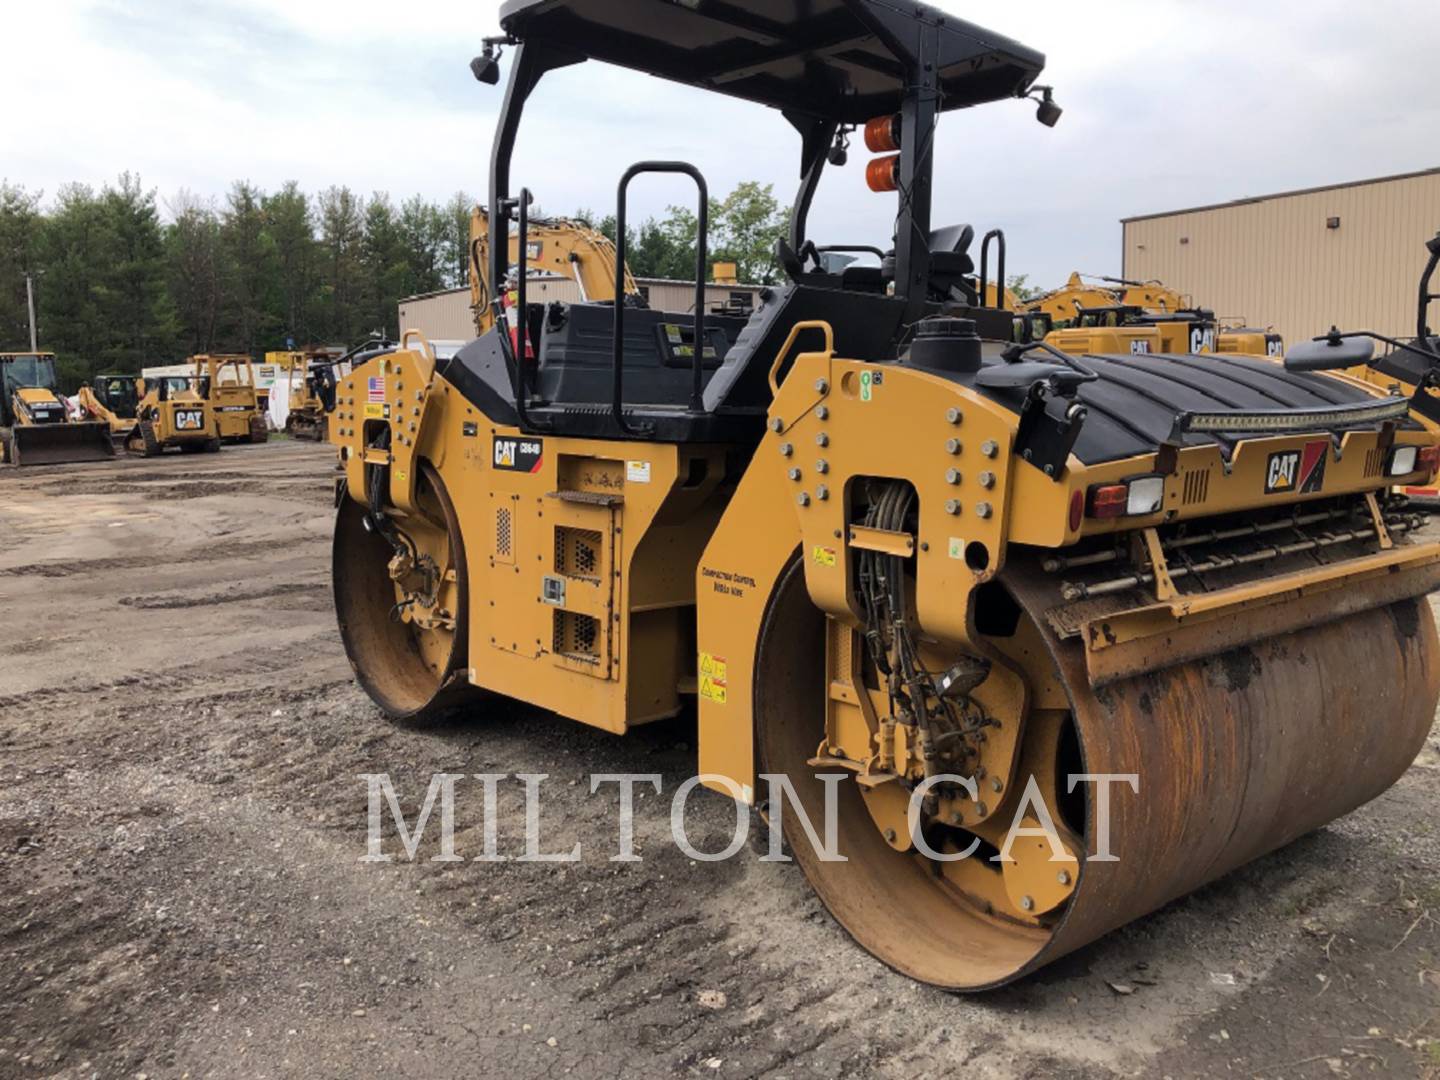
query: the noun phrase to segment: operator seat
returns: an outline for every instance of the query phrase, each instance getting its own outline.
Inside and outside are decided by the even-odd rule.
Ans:
[[[964,224],[940,229],[930,234],[930,288],[933,299],[943,302],[955,299],[954,293],[957,288],[967,302],[974,304],[979,302],[973,280],[976,268],[969,251],[974,242],[975,231],[972,225]]]

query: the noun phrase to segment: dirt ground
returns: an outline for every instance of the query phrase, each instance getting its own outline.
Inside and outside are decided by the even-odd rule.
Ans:
[[[326,449],[281,441],[215,456],[0,473],[0,1077],[701,1076],[1233,1077],[1440,1076],[1440,759],[1436,739],[1398,787],[1360,812],[1117,933],[1018,987],[971,999],[919,988],[870,959],[835,926],[793,866],[759,862],[759,851],[723,864],[694,863],[667,842],[669,794],[694,771],[694,722],[674,721],[621,741],[526,708],[501,705],[437,731],[390,728],[352,681],[336,632],[327,583],[331,459]],[[366,863],[366,773],[389,772],[411,813],[434,773],[543,773],[545,836],[583,844],[582,863]],[[661,773],[667,794],[637,804],[638,864],[616,864],[616,789],[589,794],[591,773]],[[731,803],[701,794],[691,801],[691,837],[714,851],[734,824]],[[525,835],[522,788],[513,782],[498,795],[500,851],[518,855]],[[481,853],[477,787],[460,787],[460,854]]]

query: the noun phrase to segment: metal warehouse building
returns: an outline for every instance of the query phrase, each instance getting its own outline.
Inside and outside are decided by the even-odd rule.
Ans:
[[[405,298],[399,303],[399,325],[402,331],[417,330],[433,341],[467,341],[476,336],[469,288]],[[637,285],[649,305],[658,311],[689,312],[695,304],[695,283],[660,279],[637,279]],[[555,301],[573,303],[581,300],[578,286],[570,279],[550,278],[531,278],[528,285],[528,302],[537,304]],[[708,307],[712,309],[732,302],[755,303],[762,286],[732,285],[709,283],[706,287]]]
[[[1321,334],[1335,324],[1348,329],[1369,329],[1393,336],[1414,336],[1417,286],[1426,258],[1424,244],[1440,230],[1440,170],[1422,172],[1291,192],[1124,220],[1124,278],[1135,280],[1157,280],[1191,297],[1197,305],[1213,309],[1225,322],[1276,328],[1291,342]]]

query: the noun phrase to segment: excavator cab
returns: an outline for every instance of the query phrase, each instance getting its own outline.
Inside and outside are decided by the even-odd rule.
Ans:
[[[1016,342],[1016,315],[1003,304],[1002,238],[932,221],[937,126],[949,111],[1030,98],[1043,124],[1059,119],[1037,51],[924,4],[885,0],[509,0],[475,73],[494,82],[505,50],[510,74],[491,157],[487,282],[505,282],[516,263],[516,298],[488,297],[491,328],[450,358],[413,333],[342,380],[330,432],[341,462],[332,567],[339,633],[360,685],[390,718],[416,721],[515,699],[615,734],[697,709],[699,773],[708,787],[770,812],[821,899],[858,942],[902,973],[951,990],[981,990],[1009,982],[1377,797],[1407,769],[1425,743],[1440,695],[1440,640],[1423,598],[1440,583],[1440,550],[1387,488],[1440,471],[1440,429],[1410,397],[1331,373],[1294,370],[1260,357],[1070,355],[1041,341]],[[694,163],[647,159],[619,178],[610,295],[572,303],[530,303],[532,191],[511,174],[527,100],[550,71],[600,61],[777,110],[797,132],[802,178],[782,256],[787,281],[765,291],[748,321],[709,314],[704,301],[708,184]],[[696,303],[687,311],[640,310],[625,303],[626,218],[632,184],[655,173],[688,178],[696,189]],[[875,158],[866,171],[877,198],[878,267],[847,266],[808,236],[810,209],[824,174],[862,125]],[[814,842],[800,815],[835,824],[834,844]]]

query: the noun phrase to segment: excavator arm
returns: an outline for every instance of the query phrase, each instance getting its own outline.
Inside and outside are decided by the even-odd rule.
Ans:
[[[1099,285],[1088,284],[1079,273],[1073,273],[1065,286],[1022,305],[1024,310],[1031,313],[1041,313],[1049,315],[1057,325],[1074,320],[1080,310],[1112,306],[1119,302],[1119,293],[1115,290]]]
[[[528,226],[529,265],[532,271],[541,271],[575,281],[584,301],[614,301],[616,247],[608,237],[582,223],[566,219],[532,219]],[[497,285],[489,280],[490,269],[489,256],[490,233],[488,211],[477,207],[472,216],[470,250],[472,304],[478,336],[488,332],[494,321],[493,304]],[[509,262],[514,265],[520,259],[518,234],[509,237]],[[639,287],[627,268],[625,274],[625,291],[628,296],[640,296]]]

